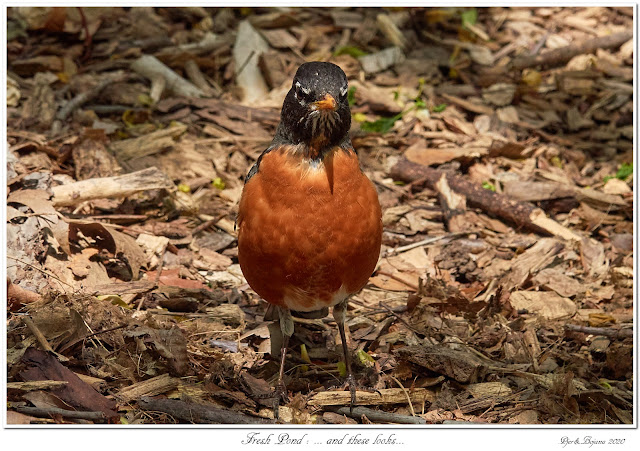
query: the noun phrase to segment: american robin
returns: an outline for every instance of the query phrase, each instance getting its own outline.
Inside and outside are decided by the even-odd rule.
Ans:
[[[310,62],[299,66],[283,105],[280,122],[272,143],[260,156],[247,175],[238,211],[238,259],[244,275],[253,290],[269,303],[276,307],[283,336],[279,377],[274,408],[276,412],[281,399],[287,399],[283,378],[287,345],[294,328],[291,311],[314,312],[331,307],[340,333],[348,376],[347,381],[351,394],[351,409],[355,401],[355,386],[344,328],[348,297],[363,288],[375,268],[380,253],[382,233],[381,209],[375,187],[362,171],[348,134],[352,121],[347,97],[348,81],[340,66],[326,62]]]

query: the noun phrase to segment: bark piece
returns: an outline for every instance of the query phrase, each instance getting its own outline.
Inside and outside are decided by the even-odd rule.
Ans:
[[[10,389],[24,391],[31,391],[53,389],[58,389],[64,387],[69,383],[67,381],[49,380],[36,380],[38,381],[14,382],[7,382],[7,389]]]
[[[187,126],[182,124],[177,124],[170,127],[156,131],[140,137],[114,142],[109,147],[120,161],[125,161],[155,154],[166,149],[173,148],[176,140],[187,130]]]
[[[463,196],[452,191],[447,182],[447,178],[444,173],[435,186],[438,191],[440,203],[444,214],[444,219],[450,233],[455,233],[470,230],[474,228],[474,224],[470,224],[465,220],[466,208],[466,198]]]
[[[121,404],[125,404],[134,401],[139,400],[144,397],[166,393],[178,387],[180,383],[180,378],[171,377],[169,374],[162,374],[162,375],[128,386],[122,389],[114,395]]]
[[[376,405],[399,404],[407,404],[408,400],[404,391],[399,388],[393,388],[389,389],[383,389],[378,392],[373,392],[357,391],[355,405]],[[307,404],[311,406],[332,406],[349,405],[350,399],[350,391],[326,391],[315,394],[308,400]],[[413,390],[409,390],[409,395],[412,403],[421,404],[426,401],[431,402],[435,401],[435,395],[426,389],[422,388],[418,388]]]
[[[114,176],[120,174],[122,169],[112,154],[108,152],[106,146],[107,138],[103,130],[89,130],[85,134],[74,146],[72,150],[72,154],[75,166],[76,180],[84,180],[93,178]]]
[[[542,238],[531,247],[510,262],[510,270],[500,283],[507,292],[514,288],[520,286],[530,277],[548,266],[552,263],[556,256],[564,247],[563,243],[551,238]]]
[[[243,92],[243,102],[249,104],[253,104],[265,98],[268,92],[267,85],[260,71],[258,61],[261,54],[269,51],[269,46],[263,37],[256,31],[248,20],[244,20],[238,26],[236,40],[233,47],[233,58],[235,66],[236,76],[236,82]]]
[[[380,72],[404,61],[405,55],[399,47],[391,47],[375,53],[359,57],[358,59],[365,73],[370,74]]]
[[[530,313],[538,315],[546,319],[552,320],[571,317],[577,312],[577,308],[574,302],[566,298],[560,296],[554,293],[546,292],[513,291],[510,296],[510,303],[515,309],[528,311]]]
[[[484,362],[480,361],[475,355],[461,350],[453,349],[443,346],[408,346],[398,350],[396,354],[402,359],[423,367],[435,373],[442,374],[461,383],[474,383],[482,378],[488,369]]]

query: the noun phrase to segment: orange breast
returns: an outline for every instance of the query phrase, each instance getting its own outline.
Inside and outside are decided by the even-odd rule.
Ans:
[[[375,268],[380,252],[382,230],[381,211],[376,191],[372,182],[361,172],[355,152],[337,149],[325,156],[324,163],[314,167],[297,155],[287,149],[268,152],[263,156],[259,170],[245,185],[239,208],[238,220],[239,262],[249,284],[259,295],[270,303],[300,311],[311,311],[336,304],[363,287]]]

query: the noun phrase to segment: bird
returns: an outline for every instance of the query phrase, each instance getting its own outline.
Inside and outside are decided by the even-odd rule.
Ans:
[[[347,78],[340,66],[327,62],[308,62],[299,66],[283,103],[280,120],[271,144],[264,150],[246,176],[237,214],[238,258],[243,274],[249,285],[259,296],[276,309],[283,338],[280,353],[280,371],[275,391],[274,414],[277,419],[279,402],[288,398],[284,379],[285,358],[289,340],[295,330],[291,312],[326,312],[330,306],[340,334],[347,373],[345,384],[350,389],[351,411],[355,402],[356,388],[345,333],[345,320],[349,297],[362,289],[374,271],[379,258],[382,238],[381,208],[375,186],[363,172],[349,136],[351,121]]]

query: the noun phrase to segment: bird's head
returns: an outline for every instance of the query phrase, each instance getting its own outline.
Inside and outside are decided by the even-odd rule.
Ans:
[[[345,74],[339,66],[326,62],[309,62],[300,66],[293,80],[292,86],[285,99],[281,115],[281,120],[285,135],[295,144],[305,144],[310,147],[318,149],[339,144],[348,134],[351,123],[351,116],[347,98],[348,82]]]

